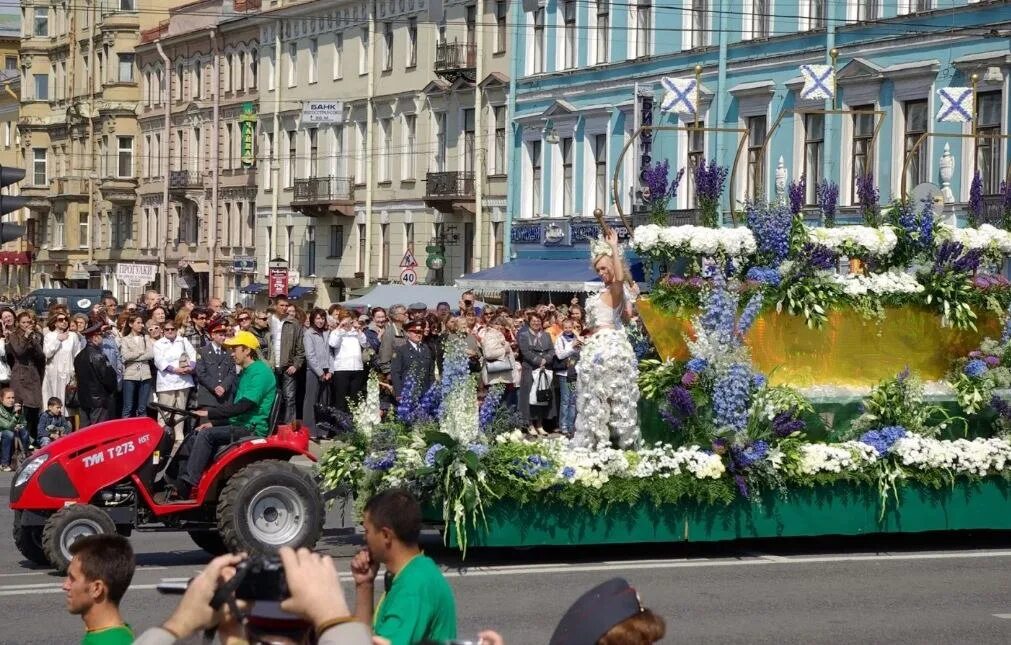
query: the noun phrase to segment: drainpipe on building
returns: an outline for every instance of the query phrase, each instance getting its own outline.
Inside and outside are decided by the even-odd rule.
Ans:
[[[274,44],[274,76],[275,100],[273,110],[273,130],[274,144],[271,151],[271,167],[270,171],[272,176],[272,225],[273,239],[267,239],[268,254],[266,260],[267,264],[278,256],[276,240],[278,239],[278,217],[279,195],[281,191],[280,180],[280,159],[279,150],[281,138],[280,133],[280,119],[279,115],[281,99],[281,32],[284,22],[282,18],[274,26],[275,33]]]
[[[514,146],[516,135],[513,125],[516,103],[517,78],[521,71],[519,54],[520,32],[519,26],[524,16],[521,3],[512,1],[511,6],[512,31],[513,35],[511,46],[513,53],[511,60],[506,120],[509,139],[506,146],[506,167],[511,171],[508,175],[515,178],[523,176],[513,166],[515,157]],[[517,198],[514,194],[514,186],[520,185],[521,181],[507,182],[505,222],[502,233],[503,239],[503,262],[509,262],[511,258],[511,230]]]
[[[164,181],[162,209],[158,224],[159,237],[158,244],[159,277],[160,289],[165,295],[172,297],[168,292],[167,270],[165,252],[169,234],[169,195],[171,155],[171,119],[172,81],[173,76],[169,59],[162,46],[160,34],[155,43],[157,51],[163,61],[165,83],[163,137],[163,146],[161,150],[165,151],[164,158],[163,177]]]
[[[221,84],[220,79],[220,68],[218,38],[216,29],[212,27],[209,32],[212,44],[214,96],[212,115],[213,125],[212,139],[214,143],[212,157],[213,168],[212,201],[212,214],[210,219],[209,244],[209,251],[208,298],[215,296],[215,283],[217,238],[219,214],[219,191],[220,135],[219,113]]]
[[[95,100],[94,83],[92,79],[88,79],[89,87],[89,112],[88,116],[89,156],[89,196],[88,215],[89,219],[88,236],[88,265],[94,265],[94,245],[96,225],[100,221],[94,211],[95,203],[95,177],[97,173],[95,159],[95,139],[94,124]],[[95,8],[94,15],[90,21],[89,50],[89,67],[96,76],[100,84],[104,82],[95,65],[95,24],[99,18],[96,4],[93,0],[91,6]],[[78,218],[80,222],[80,212]]]
[[[830,147],[835,147],[840,139],[838,138],[840,134],[838,128],[842,115],[829,114],[824,118],[825,140],[830,143]],[[825,64],[834,65],[831,53],[835,47],[836,33],[835,20],[827,19],[826,26]],[[825,156],[825,165],[824,174],[826,178],[836,176],[838,169],[837,165],[838,154],[831,154],[831,148],[827,148]],[[825,109],[834,109],[838,103],[837,99],[830,99],[825,102]],[[838,82],[835,86],[836,96],[838,93]],[[820,177],[815,181],[821,181]],[[844,5],[842,11],[846,10]]]
[[[729,42],[729,29],[721,29],[719,33],[718,81],[713,96],[711,109],[713,118],[712,127],[716,128],[723,127],[723,120],[721,116],[721,96],[726,86],[728,46]],[[722,133],[714,132],[714,150],[713,157],[720,159],[722,163],[727,158]],[[728,0],[719,0],[719,12],[721,16],[728,10]],[[729,201],[731,212],[733,212],[735,196],[731,194]],[[735,141],[735,148],[738,141]]]
[[[473,254],[472,267],[464,267],[464,273],[481,271],[482,265],[483,231],[484,185],[486,180],[485,153],[485,148],[488,138],[483,126],[483,97],[480,85],[482,81],[484,72],[484,33],[483,24],[485,4],[483,0],[478,0],[475,29],[476,43],[475,116],[476,150],[475,171],[475,234],[473,242]]]
[[[366,240],[363,267],[363,285],[368,286],[371,281],[371,258],[372,226],[374,154],[373,149],[374,133],[373,129],[375,84],[375,51],[377,0],[370,3],[369,25],[368,72],[366,115],[366,177],[365,236]]]

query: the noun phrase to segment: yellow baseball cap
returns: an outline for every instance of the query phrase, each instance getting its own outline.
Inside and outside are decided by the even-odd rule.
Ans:
[[[223,343],[224,346],[243,346],[253,350],[260,350],[260,344],[258,340],[251,332],[245,331],[238,331],[233,337],[226,339]]]

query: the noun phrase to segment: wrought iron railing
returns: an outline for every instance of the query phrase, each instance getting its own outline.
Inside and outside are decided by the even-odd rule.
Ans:
[[[454,43],[444,42],[436,44],[436,55],[434,63],[435,71],[467,69],[476,68],[476,44],[453,42]]]
[[[294,191],[293,200],[299,202],[321,202],[354,200],[354,178],[328,176],[330,177],[316,177],[304,179],[296,179],[294,185]]]
[[[200,172],[186,170],[173,170],[169,172],[169,185],[170,189],[184,189],[190,187],[199,187],[203,185],[203,178]]]
[[[698,209],[674,209],[668,211],[665,219],[662,224],[666,226],[699,225],[699,216]],[[653,223],[651,214],[648,210],[637,208],[632,212],[632,225],[635,227],[642,225]]]
[[[472,197],[475,193],[475,176],[473,172],[465,171],[446,171],[442,172],[427,172],[426,196],[451,198],[456,197]]]

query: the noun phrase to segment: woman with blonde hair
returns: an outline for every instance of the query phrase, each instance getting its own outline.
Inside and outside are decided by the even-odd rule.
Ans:
[[[627,272],[617,234],[612,230],[608,230],[604,241],[594,241],[591,245],[593,268],[604,284],[604,290],[587,298],[585,310],[586,327],[593,331],[581,349],[577,370],[575,431],[573,441],[578,446],[594,449],[615,445],[623,449],[634,448],[642,441],[638,426],[638,363],[624,328],[629,306],[626,297],[625,283]]]

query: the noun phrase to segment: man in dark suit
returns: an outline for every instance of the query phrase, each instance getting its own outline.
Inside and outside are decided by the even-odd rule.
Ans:
[[[86,346],[78,353],[73,362],[78,385],[78,395],[81,412],[81,428],[111,419],[115,396],[118,389],[117,375],[102,350],[102,345],[106,328],[102,321],[94,319],[83,333],[86,339]]]
[[[391,366],[391,379],[395,395],[399,401],[403,394],[412,395],[403,391],[406,379],[410,376],[414,379],[414,395],[419,395],[427,390],[431,385],[434,379],[435,360],[430,350],[422,341],[425,323],[419,319],[403,325],[408,341],[395,350]]]
[[[197,384],[197,404],[199,408],[214,407],[230,403],[236,380],[236,371],[235,364],[229,353],[224,350],[222,344],[226,338],[227,325],[224,320],[217,320],[209,328],[211,342],[197,350],[197,359],[194,374]]]

